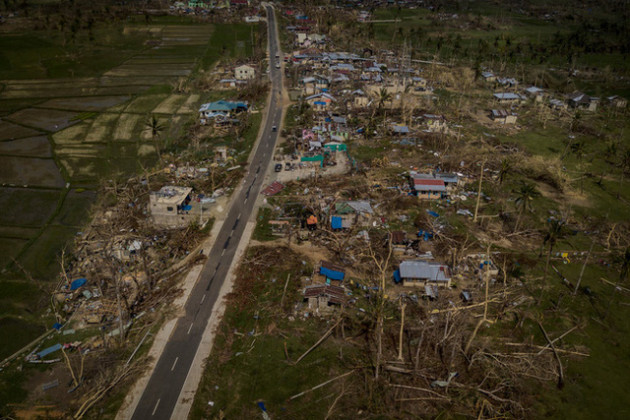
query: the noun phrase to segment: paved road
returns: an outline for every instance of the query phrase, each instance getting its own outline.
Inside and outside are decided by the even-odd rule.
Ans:
[[[275,55],[278,50],[278,41],[276,37],[276,23],[272,8],[267,5],[270,66],[270,76],[272,84],[272,94],[267,117],[263,127],[263,134],[240,193],[233,199],[231,207],[199,278],[192,290],[185,306],[185,315],[179,319],[158,361],[132,417],[139,420],[154,419],[170,419],[187,376],[221,288],[230,267],[234,262],[234,255],[261,188],[264,177],[272,156],[278,133],[272,131],[272,125],[279,127],[281,118],[281,107],[279,94],[282,84],[281,71],[275,68]]]

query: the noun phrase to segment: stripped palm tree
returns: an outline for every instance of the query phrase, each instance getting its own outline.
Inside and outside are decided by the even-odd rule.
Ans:
[[[384,87],[382,87],[379,91],[378,106],[378,110],[381,111],[384,107],[387,102],[391,101],[392,97],[391,93]]]
[[[572,144],[571,147],[571,151],[575,156],[578,163],[578,168],[580,176],[580,189],[581,195],[583,192],[583,182],[584,178],[583,169],[583,161],[586,154],[585,146],[584,142],[580,141]]]
[[[534,199],[540,195],[540,193],[533,184],[527,184],[523,183],[515,192],[516,196],[515,203],[518,210],[518,214],[514,230],[515,233],[518,229],[524,211],[532,211],[532,203]]]
[[[158,137],[165,128],[165,126],[160,123],[157,117],[153,114],[150,115],[145,123],[145,128],[150,131],[151,137],[154,143],[158,157],[161,161],[161,156],[160,149],[158,141]]]
[[[510,159],[506,158],[501,161],[501,167],[498,176],[499,184],[501,185],[507,177],[507,175],[511,172],[512,168],[512,164]]]
[[[564,221],[560,220],[553,219],[549,221],[548,229],[543,240],[543,246],[548,244],[548,251],[547,255],[543,280],[545,280],[547,276],[550,259],[554,248],[558,240],[559,240],[566,236],[567,230]]]

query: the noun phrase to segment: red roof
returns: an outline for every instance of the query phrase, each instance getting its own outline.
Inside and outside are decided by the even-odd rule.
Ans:
[[[274,182],[263,190],[262,193],[263,194],[267,196],[271,196],[276,194],[278,193],[286,187],[282,184],[276,181],[274,181]]]
[[[443,180],[439,179],[414,179],[414,185],[434,185],[443,186],[445,185]]]

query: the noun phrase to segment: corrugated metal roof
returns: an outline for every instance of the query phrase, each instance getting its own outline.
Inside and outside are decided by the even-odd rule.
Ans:
[[[346,204],[356,211],[356,212],[373,214],[373,210],[369,202],[367,201],[347,201]]]
[[[399,265],[400,274],[403,279],[425,279],[430,281],[447,282],[450,280],[450,274],[448,266],[439,263],[422,261],[404,261]]]

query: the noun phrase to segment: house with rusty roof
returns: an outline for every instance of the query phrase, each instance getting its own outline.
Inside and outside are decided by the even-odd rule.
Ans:
[[[517,120],[517,115],[504,109],[492,109],[490,115],[491,119],[495,122],[500,124],[507,125],[515,124]]]
[[[303,291],[304,300],[308,302],[309,309],[319,312],[327,312],[332,310],[335,305],[343,305],[348,301],[344,287],[325,284],[318,284],[316,285],[306,286]]]

